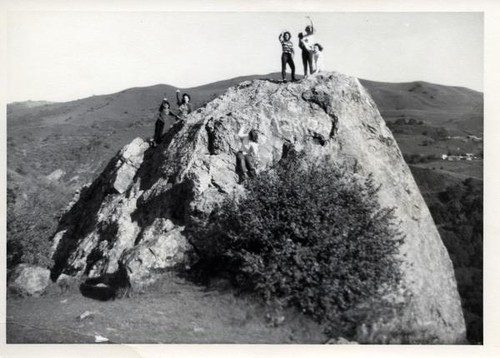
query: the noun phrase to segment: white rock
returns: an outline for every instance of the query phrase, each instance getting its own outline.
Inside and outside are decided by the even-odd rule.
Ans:
[[[46,289],[50,282],[50,271],[47,269],[35,266],[24,264],[17,265],[9,275],[9,281],[8,285],[9,289],[24,296],[40,296]]]

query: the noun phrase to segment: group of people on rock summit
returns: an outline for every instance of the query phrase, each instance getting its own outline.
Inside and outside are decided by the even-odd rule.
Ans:
[[[312,74],[324,70],[323,65],[323,48],[320,44],[315,42],[314,36],[315,30],[311,21],[310,25],[306,26],[305,33],[300,32],[298,35],[299,43],[299,47],[302,51],[302,60],[304,72],[304,77],[307,78],[308,74]],[[291,40],[292,36],[289,31],[283,31],[278,38],[282,46],[281,67],[281,71],[283,82],[286,82],[286,65],[288,64],[290,68],[292,81],[296,81],[295,73],[294,52],[293,44]]]
[[[243,126],[238,133],[241,143],[241,147],[236,156],[236,171],[239,175],[240,183],[244,181],[247,177],[254,177],[256,174],[256,164],[258,161],[258,131],[255,129],[246,130]],[[304,71],[304,79],[310,75],[324,70],[323,65],[323,48],[319,43],[315,43],[314,36],[315,30],[312,22],[309,18],[311,24],[305,27],[305,33],[298,33],[299,46],[302,51],[302,59]],[[189,94],[185,93],[180,96],[180,90],[176,90],[176,95],[178,111],[175,115],[170,109],[170,104],[166,97],[162,101],[159,110],[159,114],[155,124],[155,130],[152,145],[154,148],[160,143],[167,117],[170,115],[176,118],[176,120],[184,121],[192,111],[191,98]],[[292,82],[298,81],[295,76],[294,49],[290,31],[283,31],[278,37],[282,47],[281,66],[281,71],[283,82],[286,82],[286,65],[290,66]]]

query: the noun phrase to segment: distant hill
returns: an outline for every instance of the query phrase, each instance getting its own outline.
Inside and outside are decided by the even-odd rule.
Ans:
[[[377,104],[382,115],[386,121],[405,117],[425,121],[428,125],[445,127],[449,130],[470,134],[482,135],[483,127],[483,94],[463,87],[444,86],[421,81],[406,83],[386,83],[361,80],[362,84],[367,88]]]

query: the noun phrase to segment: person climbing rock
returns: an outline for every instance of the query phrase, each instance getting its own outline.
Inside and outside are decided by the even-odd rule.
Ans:
[[[314,71],[313,73],[324,71],[324,65],[323,48],[319,43],[315,43],[314,45],[313,56],[313,63]]]
[[[254,177],[257,173],[256,168],[256,164],[259,160],[258,149],[258,133],[256,129],[252,129],[247,133],[244,126],[242,126],[238,134],[241,141],[241,148],[237,155],[236,171],[239,176],[239,183],[241,183],[248,177]]]
[[[302,50],[302,58],[304,69],[304,77],[307,78],[309,69],[309,74],[313,74],[313,53],[314,49],[313,47],[315,42],[314,39],[314,32],[315,30],[313,26],[312,19],[311,24],[305,27],[305,34],[301,33],[299,35],[299,46]]]
[[[294,51],[293,44],[291,41],[291,34],[287,31],[283,31],[279,36],[279,40],[282,46],[281,67],[282,76],[283,82],[286,82],[286,65],[288,64],[291,70],[291,77],[292,81],[296,81],[295,76],[295,66],[293,58],[294,56]]]
[[[192,107],[190,101],[191,99],[189,94],[185,93],[183,94],[181,99],[179,88],[178,90],[177,88],[176,95],[177,99],[178,111],[177,119],[181,120],[185,120],[186,119],[188,114],[192,112]]]
[[[161,143],[161,139],[163,132],[163,131],[167,117],[171,114],[170,111],[170,105],[167,99],[168,98],[164,98],[159,108],[159,114],[155,124],[154,138],[153,139],[152,146],[156,148],[158,144]]]

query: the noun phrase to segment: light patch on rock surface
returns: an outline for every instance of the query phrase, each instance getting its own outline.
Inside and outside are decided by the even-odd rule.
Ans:
[[[67,230],[61,230],[54,235],[52,239],[52,244],[50,249],[49,252],[50,257],[52,257],[56,251],[60,241],[64,235],[66,231]]]
[[[113,186],[120,194],[124,192],[129,188],[138,169],[142,163],[145,149],[149,148],[149,144],[140,138],[136,138],[131,143],[127,145],[119,152],[118,156],[119,156],[112,181],[113,182]]]
[[[139,239],[139,243],[132,249],[125,252],[122,258],[128,268],[130,280],[132,287],[140,290],[157,279],[159,274],[175,267],[179,265],[186,264],[185,254],[191,250],[191,246],[182,233],[184,227],[176,227],[170,220],[158,218],[154,221],[152,225],[146,228]]]

